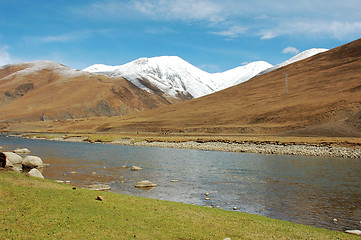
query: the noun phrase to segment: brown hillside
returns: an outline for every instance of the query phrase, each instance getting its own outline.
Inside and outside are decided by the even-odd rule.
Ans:
[[[121,118],[121,117],[97,119],[82,122],[71,126],[63,126],[62,130],[75,130],[79,128],[96,129],[97,125],[106,125],[108,130],[113,132],[126,131],[179,132],[237,133],[307,135],[332,136],[361,136],[361,39],[284,67],[254,78],[244,83],[217,93],[193,100],[160,108]],[[288,74],[288,93],[285,92],[285,74]]]
[[[140,89],[128,81],[122,78],[117,79],[109,78],[105,76],[87,73],[71,69],[57,63],[45,61],[3,66],[0,70],[0,102],[1,120],[11,121],[16,120],[22,120],[31,121],[43,119],[65,119],[95,116],[119,116],[146,110],[161,106],[170,104],[179,100],[160,94],[151,94]]]

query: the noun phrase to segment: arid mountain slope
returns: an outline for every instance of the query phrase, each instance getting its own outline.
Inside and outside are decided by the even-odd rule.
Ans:
[[[68,119],[81,117],[100,116],[115,116],[124,115],[178,102],[178,100],[162,93],[156,94],[152,94],[140,89],[128,81],[122,78],[109,78],[105,76],[88,73],[72,69],[54,62],[46,61],[31,62],[4,66],[0,68],[0,102],[1,120],[24,120],[31,121],[45,119]]]
[[[107,126],[108,131],[143,131],[166,132],[199,132],[232,133],[271,134],[343,136],[361,136],[361,39],[350,43],[262,75],[234,87],[200,98],[174,105],[163,107],[133,115],[104,119],[96,119],[80,123],[69,128],[65,125],[63,129],[73,130],[78,127],[88,125],[89,129],[102,124]],[[286,94],[285,74],[288,75],[288,85]]]

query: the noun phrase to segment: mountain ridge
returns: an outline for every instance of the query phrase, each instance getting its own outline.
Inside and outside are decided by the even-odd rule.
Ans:
[[[82,70],[82,71],[107,75],[109,77],[124,77],[143,90],[150,92],[148,87],[144,83],[145,80],[162,91],[174,97],[178,95],[188,95],[192,98],[196,98],[204,96],[230,87],[244,82],[264,72],[270,71],[294,62],[319,53],[328,49],[311,49],[305,51],[282,63],[275,66],[264,61],[257,61],[222,72],[216,73],[208,73],[194,66],[181,58],[177,56],[163,56],[147,58],[143,57],[122,65],[112,66],[101,64],[94,64]]]

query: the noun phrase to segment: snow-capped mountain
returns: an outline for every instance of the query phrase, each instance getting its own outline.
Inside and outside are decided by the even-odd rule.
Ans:
[[[212,74],[212,79],[219,85],[217,89],[216,90],[218,91],[239,84],[248,80],[255,76],[260,72],[273,66],[267,62],[263,61],[258,61],[247,64],[248,65],[238,67],[221,73],[216,73]]]
[[[181,93],[185,95],[188,93],[194,97],[198,97],[209,94],[214,92],[215,85],[210,78],[210,74],[195,67],[177,56],[161,56],[163,57],[141,58],[126,64],[119,66],[93,65],[83,70],[89,72],[102,73],[110,77],[124,77],[140,88],[149,92],[153,86],[174,97]],[[150,82],[152,86],[148,86]]]
[[[271,64],[264,62],[255,62],[221,73],[210,74],[194,66],[177,56],[161,56],[163,57],[141,58],[126,64],[118,66],[109,66],[101,64],[95,64],[83,70],[88,72],[105,74],[110,77],[124,77],[140,88],[145,90],[151,92],[149,84],[174,97],[180,94],[185,95],[191,95],[194,99],[232,86],[245,81],[256,75],[260,72],[272,66]]]
[[[82,71],[70,68],[56,62],[45,60],[42,60],[38,61],[26,62],[15,64],[11,64],[14,66],[19,65],[23,65],[27,67],[23,69],[18,71],[6,77],[8,78],[12,77],[14,75],[20,75],[25,76],[46,69],[50,69],[59,74],[63,77],[74,77],[86,75],[90,74],[83,71]],[[0,67],[0,70],[5,68],[11,65],[5,65]]]
[[[258,61],[223,72],[219,73],[208,73],[194,66],[177,56],[166,56],[147,58],[141,58],[123,65],[117,66],[110,66],[102,64],[96,64],[82,70],[82,71],[107,75],[109,77],[124,77],[138,87],[149,92],[153,92],[159,90],[173,97],[188,96],[192,98],[196,98],[213,93],[244,82],[255,76],[269,72],[273,70],[304,59],[328,50],[329,49],[314,48],[305,51],[280,64],[274,66],[264,61]]]
[[[274,70],[285,66],[298,61],[308,58],[315,55],[329,50],[330,49],[320,48],[311,48],[313,49],[306,50],[302,52],[287,60],[286,61],[271,67],[265,70],[260,72],[258,75],[264,74],[266,73]]]

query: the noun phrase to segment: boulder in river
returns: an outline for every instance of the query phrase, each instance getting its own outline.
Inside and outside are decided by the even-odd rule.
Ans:
[[[34,168],[32,169],[28,172],[28,175],[35,177],[44,178],[40,171],[38,169]]]
[[[131,169],[133,171],[138,171],[142,170],[142,168],[138,166],[132,166]]]
[[[353,234],[359,236],[361,236],[361,230],[346,230],[345,233]]]
[[[6,159],[10,161],[13,164],[21,164],[23,159],[22,157],[15,153],[11,152],[2,152],[6,155]]]
[[[28,156],[24,158],[22,162],[22,165],[28,168],[35,168],[44,167],[44,166],[43,162],[40,157],[34,156]]]
[[[30,153],[30,150],[26,148],[18,148],[16,149],[12,152],[19,154],[25,154]]]
[[[112,188],[108,185],[104,184],[92,184],[94,185],[90,185],[86,187],[88,189],[98,191],[102,191],[109,190]]]
[[[143,180],[145,181],[139,181],[135,186],[135,187],[140,188],[146,188],[155,187],[158,185],[156,184],[155,184],[147,180]]]

